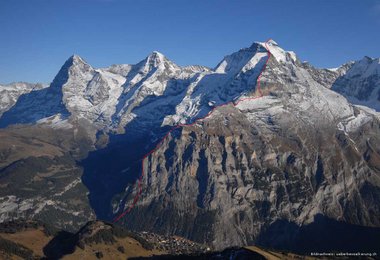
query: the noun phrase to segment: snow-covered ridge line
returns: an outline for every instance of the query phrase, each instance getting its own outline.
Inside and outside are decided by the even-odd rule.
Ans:
[[[60,125],[66,128],[73,126],[73,122],[84,121],[93,126],[92,131],[118,132],[122,133],[127,125],[135,120],[146,121],[159,121],[159,125],[171,125],[188,122],[192,118],[206,114],[215,105],[231,101],[243,96],[251,95],[255,89],[256,79],[266,51],[264,42],[255,42],[250,47],[242,49],[225,57],[214,69],[196,65],[180,67],[160,52],[155,51],[136,64],[131,65],[127,64],[115,65],[104,68],[94,68],[78,55],[71,56],[65,63],[49,87],[27,89],[20,87],[0,88],[2,92],[0,103],[0,128],[15,123],[35,123]],[[311,73],[311,77],[327,88],[331,88],[348,97],[351,101],[360,105],[367,105],[377,110],[378,101],[374,99],[378,90],[379,81],[373,82],[375,86],[368,95],[373,99],[368,101],[362,90],[356,91],[357,86],[376,75],[380,75],[379,59],[365,58],[359,62],[345,64],[336,69],[317,69],[308,64],[300,62],[294,52],[283,50],[275,41],[270,40],[267,45],[276,63],[275,67],[287,66],[304,67]],[[56,117],[67,123],[58,124]],[[347,88],[347,80],[354,83]],[[339,85],[335,84],[337,80],[344,83]],[[361,75],[359,80],[355,79],[357,74]]]
[[[3,113],[10,109],[17,101],[21,95],[29,93],[33,91],[40,90],[48,87],[50,85],[41,83],[32,84],[34,83],[20,82],[15,82],[13,83],[1,85],[0,83],[0,117],[1,117]]]

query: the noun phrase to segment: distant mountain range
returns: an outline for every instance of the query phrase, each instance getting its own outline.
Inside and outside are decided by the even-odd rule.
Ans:
[[[180,67],[158,52],[154,52],[136,65],[114,65],[108,68],[96,69],[84,61],[81,57],[74,55],[67,60],[50,86],[38,84],[18,83],[1,86],[2,99],[1,104],[1,124],[5,126],[16,123],[56,122],[58,118],[74,120],[81,119],[89,121],[97,130],[114,131],[122,131],[125,127],[136,115],[140,111],[144,119],[151,120],[143,110],[154,111],[154,107],[160,107],[160,112],[153,116],[160,120],[162,124],[175,124],[188,122],[193,118],[210,110],[210,104],[214,105],[239,98],[254,90],[255,81],[266,56],[266,50],[263,43],[254,43],[251,47],[243,49],[231,55],[227,56],[213,69],[201,66]],[[348,98],[354,104],[365,105],[378,111],[380,110],[380,91],[379,86],[380,60],[366,57],[356,62],[350,62],[334,69],[316,69],[306,63],[301,63],[293,52],[285,52],[272,40],[270,46],[274,58],[282,64],[294,63],[307,70],[313,78],[324,86],[332,89]],[[174,107],[174,112],[169,110]],[[163,110],[167,106],[168,111]]]
[[[67,60],[50,85],[17,83],[0,87],[0,149],[0,220],[32,218],[72,231],[94,218],[112,220],[132,205],[137,204],[119,223],[133,230],[154,232],[166,235],[178,235],[219,249],[256,243],[264,246],[304,253],[313,249],[329,249],[346,250],[373,249],[372,239],[380,232],[380,60],[366,57],[359,61],[347,63],[335,69],[319,69],[299,60],[294,52],[283,50],[274,40],[265,43],[257,42],[226,57],[213,69],[201,66],[180,67],[160,53],[154,52],[136,65],[114,65],[107,68],[95,69],[76,54]],[[140,187],[134,183],[141,177],[141,193],[136,202]],[[170,129],[177,125],[183,125],[164,138]],[[338,235],[352,240],[335,240]],[[260,90],[256,83],[260,74]]]

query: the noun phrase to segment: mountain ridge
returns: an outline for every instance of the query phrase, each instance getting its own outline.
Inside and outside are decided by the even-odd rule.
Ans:
[[[47,158],[16,161],[17,167],[7,167],[2,181],[6,191],[14,189],[10,183],[20,167],[23,171],[36,160],[42,160],[40,169],[49,175],[31,171],[25,184],[21,183],[19,187],[35,188],[34,178],[52,185],[63,173],[70,187],[54,195],[63,211],[72,212],[75,200],[65,205],[63,197],[77,194],[70,185],[88,191],[86,200],[81,197],[81,203],[87,204],[99,219],[111,220],[132,205],[137,204],[120,223],[134,230],[153,231],[165,235],[179,235],[201,243],[209,243],[219,249],[233,245],[240,246],[262,241],[266,246],[283,245],[291,238],[282,236],[275,240],[267,239],[285,223],[292,233],[292,247],[299,241],[297,227],[316,226],[322,229],[328,227],[330,222],[319,217],[345,222],[350,229],[355,230],[355,226],[376,227],[380,225],[376,217],[380,212],[380,208],[371,201],[379,201],[380,142],[379,137],[380,114],[372,109],[354,104],[344,96],[363,93],[345,90],[366,89],[372,91],[378,88],[376,60],[368,59],[344,65],[336,71],[315,68],[309,64],[301,62],[293,52],[285,51],[274,40],[267,43],[271,57],[260,42],[226,56],[212,71],[203,67],[179,67],[159,53],[153,53],[135,65],[116,65],[101,69],[94,68],[77,56],[70,57],[57,75],[50,87],[24,94],[0,119],[0,132],[10,136],[14,130],[27,140],[34,131],[40,131],[37,142],[27,144],[33,147],[48,147],[42,140],[59,148],[54,163]],[[11,147],[10,141],[0,153],[7,166],[20,151]],[[17,210],[17,198],[8,198],[4,192],[2,208],[13,208],[12,214],[21,215]],[[87,213],[79,210],[68,216],[78,227]],[[184,127],[171,132],[158,148],[154,149],[170,128],[177,125]],[[70,169],[82,176],[79,181],[66,174]],[[59,162],[64,165],[57,170],[49,165]],[[133,185],[143,170],[141,185]],[[4,221],[10,216],[0,211],[0,216]],[[51,135],[56,135],[60,139],[52,143]],[[22,215],[39,216],[38,212],[26,213]],[[29,204],[37,203],[33,193]],[[136,194],[141,192],[141,198],[135,202]],[[196,120],[209,114],[214,112],[202,121]],[[67,228],[68,224],[57,221],[62,226]],[[80,219],[73,217],[74,213],[79,215]],[[260,87],[256,82],[260,76]]]
[[[63,78],[67,76],[69,81],[71,77],[77,84],[80,79],[85,84],[93,84],[86,87],[89,91],[85,91],[81,95],[77,89],[71,91],[69,87],[65,87],[66,93],[61,100],[72,115],[76,113],[75,108],[79,104],[78,110],[87,110],[91,113],[80,113],[74,118],[85,118],[96,125],[97,130],[122,132],[126,124],[132,120],[131,111],[139,103],[141,99],[151,95],[160,96],[165,88],[164,84],[173,79],[182,80],[193,76],[199,80],[197,73],[203,77],[215,73],[228,74],[226,70],[233,75],[240,71],[243,73],[250,69],[249,61],[250,55],[254,55],[263,43],[255,42],[250,47],[242,49],[235,53],[235,58],[229,54],[212,70],[197,65],[181,67],[169,60],[161,53],[154,51],[144,59],[135,65],[124,64],[116,65],[101,69],[94,69],[82,58],[78,55],[74,54],[67,60],[51,85],[62,86],[68,83],[61,81],[55,84],[59,77]],[[349,76],[355,68],[355,64],[361,64],[366,58],[362,60],[352,63],[347,63],[336,69],[321,69],[332,73],[331,80],[339,80],[331,88],[347,97],[352,102],[362,105],[367,105],[377,110],[380,101],[376,100],[367,101],[362,99],[368,98],[371,93],[363,95],[364,91],[354,92],[352,85],[349,92],[343,87],[345,78]],[[294,52],[287,52],[282,50],[275,41],[270,40],[268,45],[277,47],[272,49],[274,56],[278,62],[294,62],[298,61]],[[134,101],[123,101],[125,96],[132,92],[134,88],[139,88],[140,98]],[[5,113],[15,105],[14,102],[5,107],[1,113]],[[93,103],[94,98],[101,102],[100,107]],[[104,103],[104,99],[114,98],[115,101]],[[4,123],[4,119],[0,119],[4,126],[14,122]],[[106,88],[98,86],[97,81],[101,82]],[[247,60],[241,60],[242,65],[237,64],[242,57]],[[376,59],[369,58],[372,62],[376,64]],[[65,70],[66,66],[71,72]],[[19,96],[26,93],[20,92]],[[236,62],[230,59],[237,59]],[[174,117],[181,117],[180,114]],[[364,83],[368,80],[364,78]],[[80,95],[84,97],[78,99]],[[186,105],[195,106],[187,103]],[[153,81],[157,83],[148,83]],[[127,104],[131,102],[136,104]]]

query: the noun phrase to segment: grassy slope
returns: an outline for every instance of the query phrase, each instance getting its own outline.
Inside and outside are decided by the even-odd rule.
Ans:
[[[147,256],[157,255],[167,253],[163,251],[153,250],[147,250],[143,248],[139,242],[132,238],[128,237],[124,238],[117,238],[114,244],[99,243],[99,244],[94,243],[86,245],[84,249],[76,247],[74,253],[64,256],[63,259],[97,259],[96,254],[98,252],[102,252],[104,256],[102,259],[124,259],[132,257]],[[43,249],[53,237],[46,235],[42,228],[36,228],[38,229],[29,228],[28,229],[19,231],[13,234],[5,233],[0,233],[0,238],[8,240],[23,246],[33,251],[34,256],[38,257],[43,257],[44,255]],[[0,259],[23,259],[15,255],[9,255],[0,248]],[[121,245],[124,249],[124,253],[118,250]]]

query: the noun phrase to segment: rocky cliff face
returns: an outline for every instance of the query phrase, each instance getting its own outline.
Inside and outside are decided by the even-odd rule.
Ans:
[[[152,154],[145,163],[147,171],[143,181],[142,194],[137,206],[125,219],[125,224],[137,229],[157,230],[161,232],[182,234],[198,241],[211,242],[217,247],[247,244],[253,243],[264,229],[277,220],[285,220],[293,222],[300,226],[312,223],[318,214],[349,223],[374,227],[379,226],[379,207],[372,202],[379,200],[379,151],[375,148],[379,142],[379,119],[366,123],[364,132],[353,131],[347,134],[337,129],[326,129],[322,132],[318,129],[309,130],[309,125],[297,122],[287,111],[271,119],[266,116],[243,112],[236,108],[229,107],[218,110],[218,114],[199,125],[184,128],[179,136],[167,139],[162,147]]]
[[[362,227],[375,228],[380,226],[380,116],[374,102],[366,103],[369,107],[355,105],[339,93],[363,100],[371,99],[379,87],[377,60],[370,59],[346,64],[337,69],[318,69],[299,60],[293,52],[284,51],[273,40],[266,43],[255,43],[226,57],[213,69],[198,66],[180,67],[158,52],[154,52],[136,65],[114,65],[108,68],[95,69],[78,56],[71,57],[64,65],[50,86],[21,96],[0,118],[0,126],[9,128],[13,124],[27,123],[41,130],[41,134],[48,129],[62,137],[69,136],[68,140],[61,138],[52,145],[58,157],[70,156],[70,166],[56,171],[48,165],[46,170],[51,176],[34,171],[30,180],[40,177],[49,184],[50,176],[57,177],[74,167],[75,159],[81,161],[88,151],[93,150],[81,164],[84,171],[80,185],[87,185],[89,202],[81,198],[81,203],[89,203],[99,219],[112,219],[130,207],[130,212],[120,222],[134,229],[180,235],[202,243],[211,243],[217,248],[261,242],[268,246],[285,245],[300,238],[305,230],[313,236],[314,229],[326,231],[329,221],[340,221],[351,234]],[[17,160],[0,160],[0,185],[9,185],[12,168],[6,167]],[[13,192],[36,187],[28,181],[19,187],[3,194],[4,198]],[[46,194],[51,197],[57,188],[67,196],[74,193],[59,186]],[[179,124],[185,124],[163,138],[170,129]],[[49,154],[41,148],[34,158]],[[258,89],[257,80],[261,72],[261,90]],[[3,151],[13,151],[10,143]],[[140,178],[140,185],[134,185],[134,181]],[[87,210],[80,212],[80,216],[86,215]],[[75,180],[69,177],[67,185]],[[145,167],[142,176],[141,162]],[[72,210],[71,203],[65,210]],[[329,220],[322,222],[320,216]]]
[[[87,196],[88,189],[84,186],[81,180],[83,170],[78,166],[76,161],[85,155],[91,146],[91,142],[88,138],[85,130],[78,129],[75,135],[68,129],[49,129],[38,126],[21,126],[0,130],[0,184],[0,222],[21,219],[37,219],[53,226],[67,230],[74,231],[90,219],[96,218],[89,204]]]
[[[126,217],[123,223],[136,229],[157,230],[164,233],[177,233],[200,242],[210,242],[217,247],[254,243],[265,230],[278,220],[285,220],[303,226],[315,222],[315,217],[322,216],[355,225],[379,227],[380,208],[372,202],[380,200],[380,127],[379,114],[353,106],[345,98],[330,90],[320,83],[324,76],[315,77],[316,69],[311,72],[295,58],[282,51],[273,42],[268,50],[273,52],[261,80],[264,95],[261,99],[244,101],[235,107],[231,105],[216,109],[210,117],[192,126],[185,126],[180,131],[172,133],[144,162],[144,172],[142,182],[142,192],[136,207]],[[138,190],[137,184],[134,188],[126,191],[127,205],[131,204]]]

